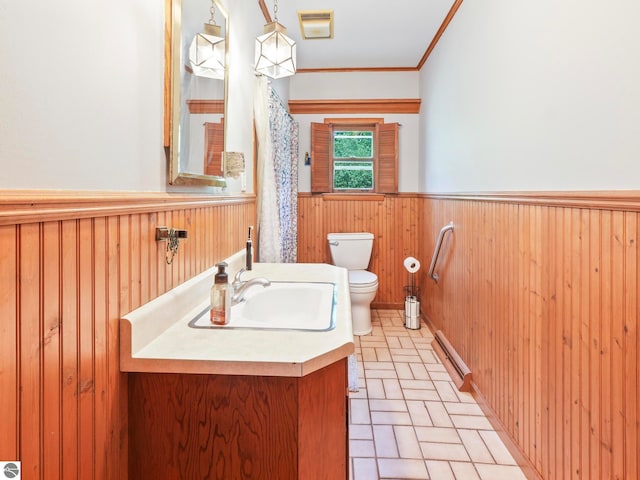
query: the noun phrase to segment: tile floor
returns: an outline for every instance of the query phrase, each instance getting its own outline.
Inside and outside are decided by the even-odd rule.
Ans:
[[[404,310],[372,310],[372,335],[355,337],[359,376],[359,391],[350,393],[350,475],[352,480],[401,479],[462,480],[522,480],[526,478],[470,394],[458,392],[451,379],[431,348],[432,334],[424,324],[418,331],[404,328]]]

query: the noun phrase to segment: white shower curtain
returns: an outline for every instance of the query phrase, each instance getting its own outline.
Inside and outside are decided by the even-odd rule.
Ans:
[[[257,186],[258,232],[259,241],[258,258],[260,262],[295,262],[297,258],[297,184],[298,130],[297,123],[293,120],[280,100],[270,87],[267,79],[261,76],[256,78],[254,100],[254,114],[258,146],[257,153]]]
[[[254,99],[254,118],[258,145],[257,154],[257,204],[259,246],[258,250],[259,262],[279,262],[279,250],[280,228],[277,206],[277,198],[272,152],[271,137],[269,127],[269,86],[266,77],[256,76]]]

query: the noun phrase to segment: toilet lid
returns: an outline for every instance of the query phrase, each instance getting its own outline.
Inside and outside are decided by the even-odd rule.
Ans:
[[[367,285],[372,285],[377,283],[378,278],[374,273],[364,270],[354,270],[348,272],[349,280],[349,285],[354,286],[361,287]]]

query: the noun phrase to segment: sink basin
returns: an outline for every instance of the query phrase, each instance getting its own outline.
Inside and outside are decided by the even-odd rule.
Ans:
[[[278,329],[308,331],[325,331],[332,330],[335,326],[335,284],[327,282],[272,282],[269,287],[256,286],[250,287],[246,293],[246,300],[231,307],[230,322],[224,326],[212,325],[209,320],[208,307],[189,323],[192,328],[225,329],[245,328],[258,329]]]

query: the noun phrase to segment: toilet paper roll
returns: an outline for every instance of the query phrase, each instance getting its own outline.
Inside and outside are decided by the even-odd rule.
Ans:
[[[420,263],[416,258],[412,257],[407,257],[404,261],[404,266],[409,273],[413,273],[417,272],[420,268]]]

